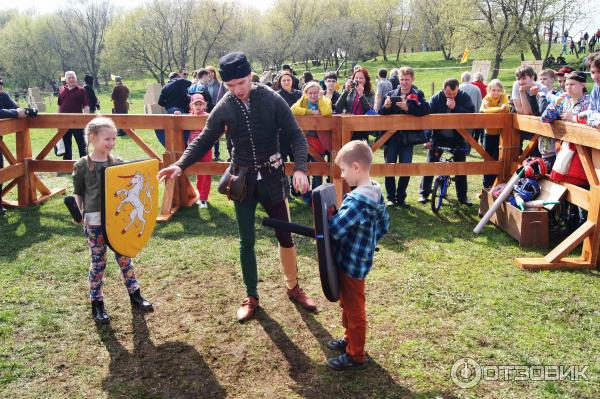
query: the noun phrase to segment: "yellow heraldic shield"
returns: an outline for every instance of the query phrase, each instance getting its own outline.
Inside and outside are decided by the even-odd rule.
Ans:
[[[151,159],[107,166],[102,173],[102,223],[106,242],[114,251],[129,257],[134,257],[138,255],[149,240],[154,230],[159,209],[158,196],[158,181],[156,177],[159,169],[159,160]]]

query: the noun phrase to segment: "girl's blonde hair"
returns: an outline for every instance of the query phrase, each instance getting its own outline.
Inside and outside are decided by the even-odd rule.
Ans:
[[[107,117],[99,116],[91,120],[86,126],[84,131],[84,135],[86,143],[87,164],[90,171],[94,170],[94,165],[89,154],[89,144],[91,135],[97,135],[101,129],[112,129],[116,134],[117,130],[116,125],[112,119]],[[108,154],[108,163],[110,164],[114,162],[114,159],[111,154]]]
[[[500,80],[498,79],[492,79],[488,84],[488,88],[492,86],[494,86],[498,87],[501,91],[503,93],[505,92],[504,87]]]
[[[307,94],[307,93],[310,88],[317,87],[321,90],[322,89],[320,85],[317,81],[311,81],[305,85],[303,89],[303,94]]]

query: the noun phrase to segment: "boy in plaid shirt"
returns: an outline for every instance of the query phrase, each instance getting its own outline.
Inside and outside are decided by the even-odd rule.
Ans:
[[[370,147],[363,141],[352,141],[341,148],[334,161],[340,167],[342,178],[351,186],[357,186],[354,190],[345,196],[339,211],[332,217],[329,224],[330,234],[336,245],[336,263],[340,273],[340,305],[342,309],[342,324],[345,328],[344,338],[330,341],[327,345],[330,349],[340,350],[342,355],[327,360],[327,365],[336,370],[359,369],[365,367],[366,355],[364,350],[367,324],[365,306],[365,279],[372,266],[374,253],[377,242],[388,231],[390,220],[379,184],[370,180],[370,170],[373,156]]]

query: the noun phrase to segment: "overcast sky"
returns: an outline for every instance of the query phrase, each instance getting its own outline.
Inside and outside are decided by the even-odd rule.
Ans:
[[[22,10],[34,9],[39,13],[51,12],[73,3],[72,1],[58,0],[0,0],[0,10],[15,8]],[[573,28],[571,32],[577,40],[580,32],[585,31],[592,32],[600,27],[600,0],[588,0],[586,5],[589,7],[585,15]],[[239,3],[246,5],[250,5],[263,11],[272,6],[274,0],[235,0]],[[111,0],[111,3],[119,7],[128,8],[133,8],[149,0]]]

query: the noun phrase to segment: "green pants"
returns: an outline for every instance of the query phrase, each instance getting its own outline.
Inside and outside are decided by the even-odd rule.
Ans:
[[[259,202],[270,217],[286,221],[289,221],[287,205],[285,201],[281,201],[276,204],[272,204],[269,195],[267,187],[263,181],[259,180],[256,185],[253,193],[248,193],[249,197],[243,202],[234,201],[236,216],[240,239],[240,257],[243,279],[248,296],[258,297],[257,287],[258,279],[257,261],[255,251],[256,232],[255,225],[256,207]],[[290,232],[276,229],[275,231],[279,244],[285,248],[291,248],[294,244]]]

